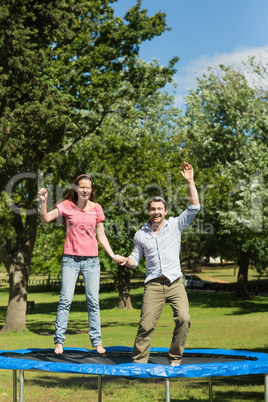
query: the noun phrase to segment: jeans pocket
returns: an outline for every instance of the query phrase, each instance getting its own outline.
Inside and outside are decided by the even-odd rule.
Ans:
[[[100,269],[100,265],[99,258],[97,257],[93,257],[88,261],[88,265],[92,271],[99,271]]]
[[[69,267],[72,260],[72,258],[71,257],[67,255],[63,255],[62,260],[62,268],[67,267]]]

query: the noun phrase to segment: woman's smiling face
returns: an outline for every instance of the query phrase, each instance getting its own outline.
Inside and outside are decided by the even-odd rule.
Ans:
[[[77,193],[78,195],[78,199],[81,200],[85,201],[89,199],[92,191],[92,184],[90,180],[85,178],[79,180],[78,185],[76,188]]]

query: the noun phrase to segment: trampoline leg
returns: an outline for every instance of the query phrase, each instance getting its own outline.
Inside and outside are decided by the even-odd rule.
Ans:
[[[268,374],[265,374],[264,376],[264,380],[265,396],[265,402],[268,402]]]
[[[170,402],[170,382],[169,378],[166,378],[165,381],[165,388],[166,398],[166,402]]]
[[[13,402],[17,402],[17,370],[13,370]]]
[[[102,376],[100,375],[98,375],[98,402],[101,402],[102,400]]]
[[[213,378],[209,377],[209,402],[212,402],[213,400],[212,385],[212,379]]]
[[[24,400],[24,370],[20,370],[19,375],[19,402],[23,402]]]

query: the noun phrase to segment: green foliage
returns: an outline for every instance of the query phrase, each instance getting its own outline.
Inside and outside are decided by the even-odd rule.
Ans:
[[[189,155],[193,156],[200,171],[198,175],[201,184],[201,197],[204,204],[202,214],[204,221],[212,225],[213,233],[207,236],[206,243],[201,245],[200,252],[205,253],[205,248],[213,252],[218,252],[223,258],[239,260],[242,252],[250,254],[251,261],[264,269],[267,263],[261,251],[267,241],[267,209],[268,203],[267,180],[268,175],[267,130],[268,126],[267,113],[267,100],[255,89],[251,88],[243,75],[221,65],[222,74],[218,76],[212,73],[198,80],[198,88],[187,97],[187,110],[184,119],[186,148]],[[260,244],[260,254],[256,251]]]
[[[148,18],[145,11],[140,9],[140,2],[126,14],[126,22],[113,16],[113,10],[107,0],[72,2],[74,1],[42,2],[20,0],[15,4],[10,0],[1,5],[0,36],[0,45],[2,64],[0,73],[1,105],[0,115],[1,121],[1,158],[4,178],[11,177],[15,172],[28,170],[36,171],[47,154],[57,151],[63,147],[63,138],[68,145],[97,130],[108,113],[118,113],[124,116],[136,114],[135,104],[141,97],[150,95],[170,81],[175,71],[173,66],[178,59],[173,59],[167,67],[162,67],[157,63],[142,63],[138,58],[139,44],[162,33],[166,28],[165,16],[162,12]],[[125,100],[132,100],[127,105]]]
[[[58,7],[54,8],[54,2],[21,1],[8,1],[1,4],[0,21],[0,42],[1,60],[0,83],[1,92],[0,99],[1,104],[0,113],[0,129],[2,146],[1,155],[3,164],[1,170],[1,190],[6,183],[6,179],[19,171],[36,170],[36,161],[42,159],[45,152],[51,151],[61,139],[60,133],[57,132],[59,138],[54,138],[56,133],[64,122],[66,113],[66,96],[58,91],[52,77],[47,70],[53,58],[51,44],[69,22],[68,10],[64,11],[62,2],[58,2]]]
[[[13,225],[13,221],[14,217],[11,210],[6,208],[8,201],[7,197],[5,193],[2,193],[0,199],[0,219],[2,224],[0,226],[0,238],[1,236],[3,246],[9,248],[10,250],[14,249],[15,245],[15,239],[16,239],[14,226]]]
[[[51,225],[39,225],[38,228],[36,240],[31,262],[31,274],[41,274],[50,276],[51,274],[55,275],[56,274],[60,275],[61,269],[61,263],[63,246],[65,238],[65,225],[58,226],[54,223],[51,223]]]
[[[16,181],[12,189],[12,201],[19,199],[16,221],[18,226],[24,227],[24,231],[19,231],[20,235],[30,236],[33,244],[35,235],[31,233],[21,215],[19,210],[32,209],[36,207],[36,177],[25,177],[26,172],[31,172],[34,176],[38,171],[47,172],[52,171],[56,176],[54,180],[59,180],[60,162],[65,159],[64,153],[74,144],[91,134],[100,135],[100,130],[106,116],[116,114],[124,118],[143,114],[139,101],[145,97],[150,96],[172,79],[177,58],[172,59],[167,67],[160,66],[157,62],[145,63],[139,59],[139,46],[143,41],[150,40],[164,32],[167,28],[164,14],[160,12],[153,16],[148,17],[140,2],[127,12],[124,20],[114,16],[111,5],[114,1],[101,0],[97,2],[81,0],[77,2],[61,0],[57,2],[29,1],[21,0],[14,2],[10,0],[0,4],[0,49],[2,62],[0,72],[0,139],[1,143],[0,158],[1,169],[0,178],[0,192],[7,191],[8,180],[17,174]],[[10,240],[18,246],[23,244],[23,239],[16,239],[18,231],[14,229],[15,239]],[[73,173],[67,169],[65,180],[69,181]],[[1,247],[1,258],[8,251]],[[55,166],[51,166],[51,160],[55,160]]]
[[[177,139],[179,110],[173,106],[173,98],[164,93],[158,92],[153,95],[142,99],[139,106],[144,112],[142,116],[125,119],[116,115],[109,116],[104,122],[100,132],[91,136],[76,144],[64,154],[60,155],[60,167],[58,156],[51,160],[51,168],[55,167],[55,173],[64,178],[70,176],[75,177],[82,172],[88,172],[93,178],[98,202],[102,205],[106,217],[105,224],[106,233],[114,252],[127,255],[132,251],[134,233],[148,220],[147,206],[148,200],[151,196],[160,194],[168,199],[171,214],[176,213],[179,206],[183,208],[188,202],[180,198],[176,204],[172,201],[172,195],[177,189],[178,183],[182,182],[179,171],[183,160],[180,143]],[[117,267],[100,247],[100,258],[102,269],[113,272],[116,276]],[[60,183],[67,188],[70,183],[66,179]],[[187,196],[187,188],[183,187],[184,195]],[[50,192],[50,199],[55,194],[55,190]],[[143,263],[138,269],[144,269]],[[37,235],[44,236],[43,232]]]
[[[10,273],[11,298],[15,306],[20,305],[23,312],[26,301],[28,276],[37,227],[37,215],[36,204],[37,184],[42,185],[42,173],[53,172],[53,184],[60,184],[61,163],[74,145],[93,134],[101,136],[101,128],[106,117],[113,114],[128,118],[143,114],[139,101],[153,94],[172,80],[178,58],[171,59],[167,67],[160,66],[158,62],[146,63],[139,59],[139,47],[141,43],[163,33],[167,29],[165,16],[162,12],[148,18],[146,11],[142,9],[140,1],[127,12],[124,20],[114,16],[112,5],[114,0],[47,1],[35,0],[8,0],[0,3],[0,52],[1,56],[0,79],[0,184],[1,202],[4,209],[11,208],[12,212],[1,212],[1,225],[7,224],[7,235],[2,231],[0,241],[0,259]],[[16,330],[24,329],[24,318],[18,317],[20,309],[9,308],[7,315],[9,319],[4,331],[13,330],[12,325],[17,323]],[[72,176],[72,165],[74,161],[70,161],[70,165],[65,167],[66,176],[61,181],[69,184]],[[41,262],[41,249],[45,243],[40,239],[39,250],[35,255],[35,270]],[[49,268],[45,262],[46,270],[53,269],[54,263]],[[11,271],[17,271],[18,275],[14,275]],[[44,255],[49,256],[46,249]],[[53,235],[49,241],[53,242]]]

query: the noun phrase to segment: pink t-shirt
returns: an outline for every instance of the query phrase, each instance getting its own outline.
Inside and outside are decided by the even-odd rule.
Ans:
[[[101,206],[97,202],[92,209],[86,210],[82,210],[75,205],[72,201],[64,200],[56,206],[60,215],[65,217],[66,223],[66,238],[63,251],[63,254],[81,256],[98,256],[98,246],[95,229],[98,223],[104,221],[105,217]]]

